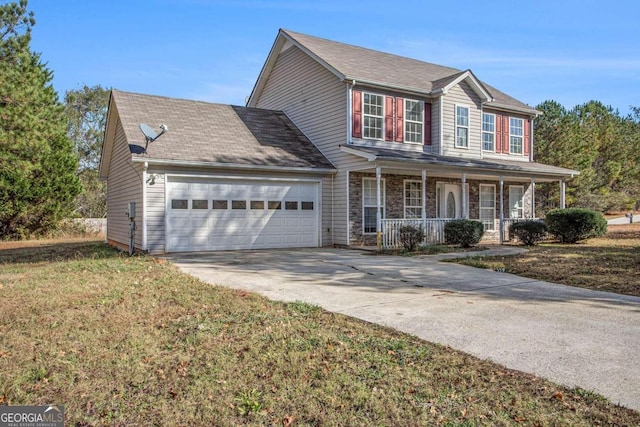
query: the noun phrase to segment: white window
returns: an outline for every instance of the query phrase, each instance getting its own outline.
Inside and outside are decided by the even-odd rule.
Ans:
[[[422,181],[404,180],[404,219],[422,218]]]
[[[413,100],[405,99],[404,128],[405,126],[405,142],[418,143],[422,143],[423,141],[424,106],[423,102]]]
[[[524,186],[509,186],[509,206],[510,218],[518,219],[519,218],[524,218]]]
[[[510,154],[523,154],[523,119],[510,117]]]
[[[480,184],[480,204],[479,219],[483,224],[485,230],[494,230],[495,228],[496,197],[495,189],[495,185]]]
[[[383,139],[384,109],[384,98],[382,95],[378,95],[367,93],[363,93],[363,138],[379,139]]]
[[[495,115],[488,113],[482,113],[482,149],[485,151],[494,151],[495,133]]]
[[[363,189],[362,193],[363,197],[363,231],[365,234],[376,233],[377,213],[377,187],[376,178],[363,178]],[[385,187],[384,178],[381,181],[381,218],[385,218]]]
[[[469,120],[469,108],[464,106],[456,106],[456,134],[455,145],[456,147],[467,148],[468,146]]]

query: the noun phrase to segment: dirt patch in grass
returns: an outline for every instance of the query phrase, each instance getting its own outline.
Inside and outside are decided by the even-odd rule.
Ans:
[[[620,225],[609,225],[605,236],[576,244],[545,243],[532,248],[524,254],[505,257],[487,257],[471,259],[459,259],[450,261],[470,265],[491,268],[497,264],[503,265],[507,272],[535,279],[585,288],[629,295],[640,296],[640,223]]]
[[[166,425],[271,425],[275,426],[334,425],[402,425],[495,426],[518,425],[545,426],[640,425],[640,413],[613,405],[593,392],[568,388],[390,330],[326,311],[308,304],[274,302],[254,294],[206,284],[179,272],[173,265],[150,257],[126,257],[95,241],[1,249],[0,276],[0,404],[25,405],[52,403],[65,405],[67,425],[85,426]]]

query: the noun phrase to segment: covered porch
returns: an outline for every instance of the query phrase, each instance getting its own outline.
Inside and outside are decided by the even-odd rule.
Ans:
[[[530,162],[509,160],[452,158],[420,152],[384,149],[373,147],[347,146],[342,149],[352,154],[367,158],[369,165],[349,172],[349,201],[350,246],[376,246],[380,249],[401,247],[399,231],[402,226],[411,225],[421,228],[425,231],[424,245],[444,243],[444,227],[447,222],[456,219],[471,219],[481,221],[485,227],[485,239],[503,243],[509,239],[508,232],[510,223],[536,217],[535,206],[535,184],[541,182],[557,182],[560,188],[560,207],[565,208],[565,180],[575,175],[576,171]]]

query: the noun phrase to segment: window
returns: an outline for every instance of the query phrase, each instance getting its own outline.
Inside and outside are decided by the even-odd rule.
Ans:
[[[208,209],[208,200],[201,200],[196,199],[192,200],[192,209],[201,209],[205,210]]]
[[[268,209],[271,210],[280,210],[281,208],[281,202],[279,201],[268,201]]]
[[[250,203],[250,209],[255,210],[264,210],[265,203],[261,200],[251,200]]]
[[[171,209],[188,209],[188,200],[184,199],[172,199],[171,202]]]
[[[377,189],[376,178],[363,178],[363,231],[365,234],[370,233],[376,233],[377,213]],[[384,213],[385,197],[385,189],[384,180],[381,180],[381,218],[385,217]]]
[[[212,209],[217,210],[224,210],[228,209],[228,204],[227,200],[213,200],[212,203]]]
[[[518,219],[519,218],[524,218],[524,186],[509,186],[509,212],[510,218]]]
[[[302,201],[301,204],[301,210],[313,210],[314,206],[314,202],[312,201]]]
[[[510,132],[509,130],[510,137],[510,154],[523,154],[523,119],[515,118],[510,117]]]
[[[462,106],[456,106],[456,134],[455,147],[466,148],[468,147],[469,118],[469,108]]]
[[[363,94],[363,138],[383,139],[384,107],[383,109],[384,101],[384,97],[381,95],[377,95],[366,93]]]
[[[480,184],[480,206],[479,219],[483,224],[485,230],[495,230],[495,225],[496,198],[495,191],[495,186],[493,185]]]
[[[406,142],[417,143],[423,143],[423,138],[424,106],[423,102],[406,99],[405,102],[405,109],[404,120],[405,134],[404,138]]]
[[[245,200],[232,200],[232,204],[231,202],[232,208],[234,210],[242,210],[246,209],[246,206],[247,204]]]
[[[422,216],[422,181],[405,181],[404,186],[405,186],[404,203],[404,219],[421,218]]]
[[[482,149],[485,151],[494,151],[495,131],[495,114],[483,113],[482,116]]]
[[[285,201],[285,210],[298,210],[298,202],[296,201]]]

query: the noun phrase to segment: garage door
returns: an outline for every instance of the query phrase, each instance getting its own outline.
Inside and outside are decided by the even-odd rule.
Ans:
[[[319,209],[318,202],[319,184],[315,182],[291,182],[269,181],[265,182],[214,179],[206,180],[169,178],[167,185],[166,228],[168,252],[241,249],[306,247],[319,247]]]

